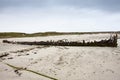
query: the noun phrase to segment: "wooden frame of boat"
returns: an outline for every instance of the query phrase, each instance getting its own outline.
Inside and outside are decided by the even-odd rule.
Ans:
[[[37,41],[31,42],[23,42],[13,41],[3,40],[3,43],[19,44],[28,45],[42,45],[55,46],[94,46],[107,47],[117,47],[117,34],[112,36],[108,39],[102,40],[101,41],[97,41],[85,42],[85,40],[81,41],[83,42],[71,41],[67,41],[67,39],[55,41],[49,40],[51,41],[39,41],[35,42]]]

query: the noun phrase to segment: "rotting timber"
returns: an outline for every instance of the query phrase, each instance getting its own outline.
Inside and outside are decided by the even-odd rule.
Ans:
[[[42,45],[55,46],[94,46],[107,47],[117,47],[117,34],[112,36],[108,39],[102,40],[101,41],[97,41],[85,42],[85,40],[82,41],[84,42],[70,41],[70,43],[67,39],[55,41],[49,40],[51,41],[41,41],[27,42],[21,42],[13,41],[3,40],[3,43],[19,44],[28,45]]]

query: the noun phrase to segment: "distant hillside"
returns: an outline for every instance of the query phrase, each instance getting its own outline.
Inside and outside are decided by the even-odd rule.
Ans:
[[[5,38],[18,37],[23,37],[27,35],[24,33],[11,32],[3,32],[5,33],[0,33],[0,38]]]
[[[74,35],[78,34],[76,35],[85,34],[92,34],[105,33],[120,33],[120,31],[115,31],[117,32],[113,31],[109,31],[111,32],[42,32],[29,34],[25,33],[11,32],[1,32],[0,34],[0,38],[7,38],[20,37],[31,37],[44,36],[49,36],[62,35]]]

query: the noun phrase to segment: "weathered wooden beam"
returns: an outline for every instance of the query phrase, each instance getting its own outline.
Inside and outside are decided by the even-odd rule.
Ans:
[[[51,41],[41,41],[35,42],[37,41],[31,42],[21,42],[13,41],[3,40],[3,43],[8,43],[17,44],[30,45],[44,45],[57,46],[95,46],[108,47],[117,47],[117,35],[114,35],[112,38],[99,41],[89,42],[85,42],[85,40],[82,41],[84,42],[70,41],[72,42],[61,40],[55,41],[49,40]]]

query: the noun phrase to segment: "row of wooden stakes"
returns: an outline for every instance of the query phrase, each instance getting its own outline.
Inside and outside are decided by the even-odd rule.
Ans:
[[[99,41],[97,41],[85,42],[85,40],[81,41],[83,42],[74,41],[70,41],[70,42],[65,39],[66,40],[51,41],[53,40],[47,41],[39,41],[35,42],[37,41],[29,42],[23,42],[13,41],[3,40],[3,43],[19,44],[26,45],[43,45],[56,46],[94,46],[107,47],[117,47],[117,34],[113,36],[112,36],[108,39],[103,40]]]

